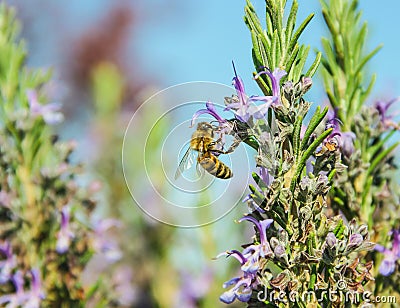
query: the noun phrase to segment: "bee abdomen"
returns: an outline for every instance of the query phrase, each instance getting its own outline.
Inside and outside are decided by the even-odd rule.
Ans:
[[[210,156],[199,160],[200,165],[209,173],[212,175],[216,176],[217,178],[226,179],[230,178],[234,175],[233,174],[230,168],[220,161],[215,156],[211,155]]]

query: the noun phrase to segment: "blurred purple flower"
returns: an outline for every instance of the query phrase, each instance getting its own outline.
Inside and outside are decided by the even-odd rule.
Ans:
[[[392,100],[386,102],[382,101],[378,101],[375,103],[375,107],[379,114],[380,118],[380,120],[384,128],[387,128],[392,127],[396,129],[399,129],[399,125],[395,123],[392,119],[393,119],[394,115],[388,115],[388,111],[391,106],[391,105],[400,100],[399,96],[397,98],[390,99]]]
[[[114,289],[118,296],[118,301],[121,305],[126,306],[132,306],[135,301],[138,297],[138,291],[133,284],[134,273],[131,267],[127,265],[124,265],[117,268],[114,273],[112,281],[113,290]]]
[[[196,308],[200,299],[204,297],[210,289],[214,276],[210,268],[206,268],[198,274],[192,273],[186,270],[186,271],[181,272],[181,286],[179,294],[177,301],[174,307]]]
[[[28,99],[31,114],[34,118],[37,117],[42,116],[45,122],[50,125],[54,125],[62,122],[64,118],[63,114],[58,111],[62,108],[60,103],[51,103],[44,105],[40,104],[38,98],[37,92],[34,90],[28,90],[26,94]]]
[[[261,119],[266,115],[270,106],[280,100],[278,96],[274,94],[273,96],[254,96],[248,97],[245,92],[244,84],[241,78],[237,74],[235,68],[235,76],[233,79],[232,83],[236,90],[237,94],[237,100],[232,99],[230,103],[229,102],[224,110],[232,110],[235,114],[236,118],[243,122],[248,122],[250,118]],[[273,84],[277,82],[279,86],[279,79],[277,80],[274,75],[273,77],[271,77],[275,80],[271,80]],[[260,105],[255,105],[255,102],[265,102]],[[279,89],[278,92],[279,95]]]
[[[65,253],[69,248],[71,241],[71,240],[74,236],[74,235],[70,228],[70,207],[66,204],[61,211],[61,219],[60,230],[57,234],[57,236],[56,251],[61,254]]]
[[[122,222],[118,220],[109,218],[111,219],[105,219],[101,220],[94,224],[95,228],[94,229],[95,233],[93,241],[93,246],[96,251],[104,256],[109,263],[113,263],[117,261],[122,258],[122,253],[118,245],[117,241],[110,236],[110,234],[107,234],[110,228],[117,227],[119,228],[122,227]]]
[[[218,257],[222,256],[222,255],[235,257],[240,263],[243,274],[242,276],[233,278],[223,284],[223,289],[233,285],[231,289],[225,292],[220,296],[220,300],[226,304],[230,304],[236,299],[243,302],[246,302],[250,300],[253,288],[258,285],[257,276],[257,271],[261,268],[260,259],[268,258],[274,255],[267,240],[266,230],[273,223],[273,219],[269,219],[258,221],[251,216],[247,215],[240,219],[239,222],[246,220],[254,223],[258,231],[260,239],[260,244],[255,245],[251,245],[245,248],[242,253],[236,250],[229,251],[219,255]]]
[[[399,230],[394,230],[392,233],[393,237],[392,244],[392,248],[388,249],[382,246],[377,244],[375,247],[375,250],[384,254],[384,258],[381,264],[380,263],[379,272],[384,276],[388,276],[392,274],[395,270],[396,266],[396,262],[400,259],[400,234]]]
[[[11,192],[7,192],[3,190],[0,190],[0,206],[2,206],[8,208],[10,207],[12,198],[12,194]]]
[[[12,272],[13,270],[17,265],[16,257],[13,255],[12,250],[11,244],[8,242],[6,242],[0,245],[0,254],[6,259],[0,261],[0,284],[4,284],[12,278]]]
[[[7,307],[14,307],[35,308],[39,308],[41,302],[45,297],[41,283],[40,274],[38,269],[33,269],[31,272],[32,279],[31,280],[31,290],[25,291],[23,287],[24,281],[21,271],[17,271],[12,278],[12,281],[16,290],[15,293],[0,296],[0,304],[8,303]]]

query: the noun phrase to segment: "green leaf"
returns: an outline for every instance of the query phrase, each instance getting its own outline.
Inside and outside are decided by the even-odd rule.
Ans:
[[[368,148],[368,155],[369,153],[370,157],[374,157],[377,153],[377,152],[381,150],[382,148],[394,134],[397,131],[393,130],[392,130],[382,139],[376,144]]]
[[[247,4],[245,7],[245,21],[249,28],[249,29],[254,31],[257,33],[263,33],[263,30],[258,17],[250,1],[247,0]]]
[[[338,170],[335,169],[331,170],[331,171],[328,176],[328,180],[331,182],[334,176],[337,172],[337,171]]]
[[[289,46],[291,37],[295,26],[296,21],[296,17],[298,9],[298,2],[295,0],[292,4],[288,18],[286,28],[286,46]]]
[[[272,59],[270,69],[273,70],[277,67],[279,66],[279,55],[280,57],[279,50],[279,39],[277,34],[277,30],[275,30],[273,34],[272,40],[271,53],[271,57]]]
[[[318,51],[315,59],[313,63],[309,69],[304,76],[313,77],[318,68],[321,61],[322,53]]]
[[[397,142],[385,150],[380,153],[372,162],[367,171],[367,175],[369,175],[372,173],[379,163],[383,161],[387,156],[389,154],[398,146],[400,142]]]
[[[264,60],[259,47],[259,46],[256,32],[252,30],[251,33],[251,37],[253,45],[253,49],[255,61],[254,62],[256,68],[260,66],[261,66],[265,65],[265,61],[267,61],[265,58]]]
[[[363,59],[357,67],[355,71],[354,75],[358,75],[364,67],[369,60],[384,46],[382,44],[376,47],[376,48],[363,58]]]
[[[345,226],[342,219],[340,219],[337,224],[334,230],[333,229],[333,234],[334,232],[336,238],[340,240],[342,238],[344,230],[345,230]]]
[[[360,109],[362,105],[365,101],[371,92],[374,85],[376,81],[376,74],[374,73],[371,78],[370,82],[367,87],[365,91],[362,94],[360,98],[359,104],[358,105],[358,109]]]
[[[293,137],[293,148],[295,157],[297,157],[299,152],[300,146],[300,137],[301,129],[303,118],[302,116],[298,116],[294,126]]]
[[[312,19],[314,16],[314,14],[310,14],[302,23],[296,31],[291,39],[289,47],[289,51],[290,50],[294,47],[298,40],[300,36],[308,24]]]
[[[291,187],[291,191],[294,191],[294,188],[302,172],[308,158],[314,153],[316,149],[328,135],[332,132],[333,128],[331,128],[325,131],[313,141],[311,145],[307,148],[301,157],[301,158],[297,166],[295,175],[292,180]]]
[[[328,111],[328,107],[325,107],[323,111],[320,114],[320,106],[317,106],[317,108],[312,118],[311,119],[309,124],[304,135],[301,145],[301,150],[305,150],[306,147],[309,139],[311,135],[324,118]]]

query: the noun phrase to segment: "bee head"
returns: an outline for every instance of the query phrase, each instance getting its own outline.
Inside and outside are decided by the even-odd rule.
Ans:
[[[210,123],[206,122],[200,122],[197,127],[197,131],[198,130],[206,131],[210,133],[213,131],[213,127]]]

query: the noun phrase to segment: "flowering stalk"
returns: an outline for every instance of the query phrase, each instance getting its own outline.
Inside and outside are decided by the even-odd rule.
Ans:
[[[333,208],[337,213],[341,212],[349,219],[355,217],[361,222],[369,225],[372,230],[371,236],[377,244],[375,251],[370,253],[368,257],[376,262],[377,285],[375,290],[390,294],[400,295],[399,283],[400,273],[397,265],[398,255],[397,248],[398,244],[399,214],[399,187],[395,180],[395,171],[399,168],[393,163],[394,157],[394,151],[399,143],[390,141],[399,127],[391,110],[398,103],[398,98],[377,101],[371,106],[364,106],[374,85],[375,75],[365,80],[366,72],[365,67],[369,60],[379,51],[381,45],[368,53],[364,52],[366,43],[367,31],[367,24],[360,22],[361,14],[357,7],[359,1],[322,1],[322,11],[329,30],[330,39],[323,38],[324,54],[322,62],[324,67],[323,73],[325,89],[330,102],[337,112],[337,124],[338,130],[353,134],[352,140],[347,142],[353,147],[351,151],[343,150],[343,159],[348,168],[342,173],[334,177],[334,187],[330,195],[330,202]]]
[[[243,250],[229,250],[219,256],[233,257],[239,261],[241,273],[224,284],[225,291],[219,299],[225,303],[231,303],[236,300],[248,303],[249,307],[260,307],[271,306],[304,307],[308,304],[318,307],[327,307],[333,302],[329,294],[352,292],[362,293],[374,278],[370,272],[373,263],[364,260],[364,253],[374,247],[365,224],[358,224],[355,219],[346,224],[346,219],[339,215],[335,216],[324,210],[328,205],[328,198],[335,176],[344,172],[347,168],[342,163],[342,148],[349,147],[347,138],[353,139],[353,133],[340,132],[336,116],[326,119],[328,108],[317,107],[307,125],[304,120],[311,106],[303,97],[313,84],[310,77],[318,67],[319,55],[308,72],[301,77],[306,59],[297,56],[306,57],[305,46],[293,52],[289,46],[298,48],[297,40],[312,16],[308,17],[294,34],[292,34],[298,4],[294,0],[286,27],[282,23],[286,1],[271,0],[266,2],[267,12],[267,31],[263,30],[251,4],[247,2],[245,19],[253,37],[253,59],[258,72],[254,76],[265,96],[247,96],[242,79],[235,74],[233,81],[237,94],[225,99],[226,108],[234,113],[235,119],[225,120],[219,115],[209,112],[218,122],[218,130],[231,123],[233,129],[225,131],[239,140],[253,140],[253,146],[257,151],[255,162],[258,172],[251,173],[256,185],[250,185],[250,194],[243,200],[248,203],[249,212],[238,222],[246,220],[254,224],[255,234],[251,242],[242,246]],[[336,299],[334,307],[345,307],[351,303],[347,300]],[[306,300],[301,295],[311,291],[315,296]]]
[[[301,307],[301,299],[289,299],[292,293],[300,294],[312,290],[317,296],[322,296],[323,302],[312,301],[321,308],[329,300],[323,296],[324,292],[336,292],[340,281],[345,281],[346,287],[343,292],[354,290],[361,292],[365,283],[373,279],[369,271],[373,263],[362,263],[357,255],[360,251],[373,249],[373,245],[369,240],[368,230],[365,225],[358,226],[354,220],[347,227],[340,216],[327,217],[323,212],[334,175],[343,171],[345,167],[341,163],[340,147],[328,148],[328,143],[332,137],[333,128],[319,129],[328,110],[325,108],[322,112],[317,108],[301,139],[301,126],[310,106],[302,97],[303,93],[294,94],[294,88],[303,88],[300,83],[287,82],[275,93],[276,99],[269,106],[265,116],[260,118],[250,111],[253,100],[243,99],[241,104],[230,106],[233,111],[243,107],[246,111],[246,116],[240,116],[239,121],[247,120],[246,125],[258,145],[256,164],[260,171],[252,174],[257,186],[250,185],[250,193],[245,199],[251,212],[238,221],[248,220],[255,225],[256,235],[254,242],[244,245],[244,251],[232,250],[222,255],[235,257],[240,263],[242,274],[228,281],[223,286],[228,289],[219,298],[226,303],[231,303],[237,300],[249,303],[250,307],[262,307],[267,304],[281,305],[283,300],[288,301],[290,307]],[[279,76],[268,71],[271,83],[279,85]],[[247,97],[244,93],[239,93],[244,87],[240,80],[240,86],[236,86],[239,95]],[[309,160],[313,161],[310,168],[304,168]],[[358,268],[363,274],[353,271],[353,267]],[[238,132],[234,130],[230,133],[234,135]],[[287,107],[282,104],[285,100]]]
[[[96,205],[91,196],[90,192],[77,181],[81,167],[70,164],[70,156],[75,146],[74,142],[59,141],[50,126],[59,123],[63,118],[59,103],[49,103],[45,90],[51,74],[38,70],[31,70],[24,66],[26,55],[23,42],[18,40],[19,25],[15,19],[15,12],[3,3],[0,6],[0,47],[1,51],[0,86],[1,97],[0,102],[0,216],[2,227],[0,233],[0,303],[8,307],[83,307],[90,294],[82,288],[81,279],[82,273],[93,252],[89,238],[93,233],[88,219]]]

